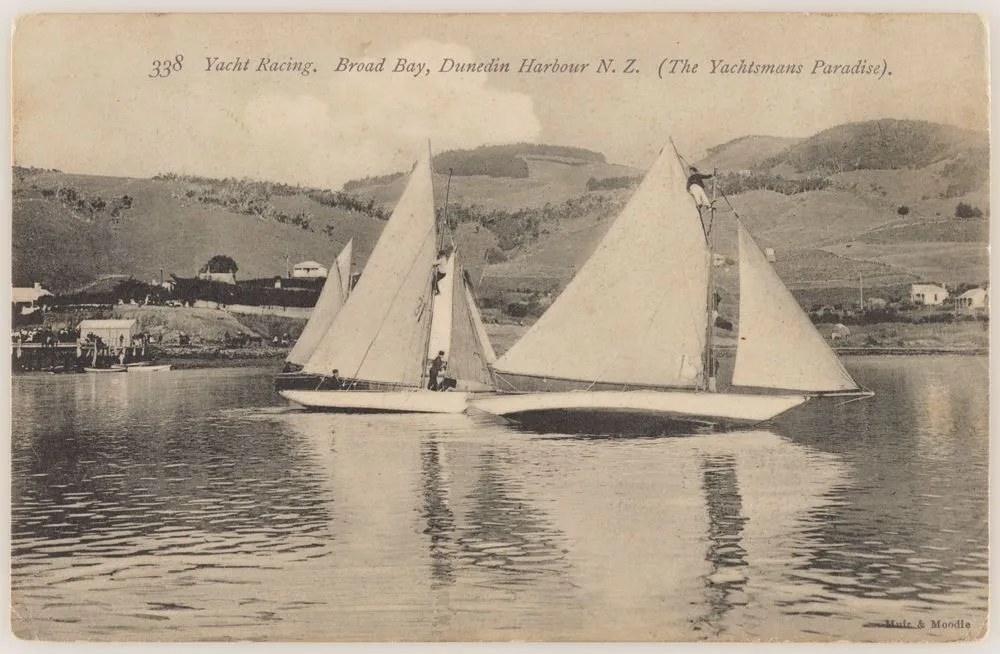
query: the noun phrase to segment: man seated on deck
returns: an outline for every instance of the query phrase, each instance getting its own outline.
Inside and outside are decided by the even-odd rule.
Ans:
[[[704,180],[714,177],[714,175],[705,175],[700,173],[696,167],[692,166],[688,168],[690,173],[687,183],[687,190],[694,198],[699,209],[703,207],[710,207],[713,203],[707,196],[704,185]]]
[[[432,360],[430,367],[428,389],[434,391],[439,390],[438,377],[439,375],[446,366],[443,358],[446,353],[443,351],[439,351],[438,355]]]
[[[326,381],[326,385],[332,390],[339,390],[343,387],[343,383],[339,375],[339,369],[333,369],[330,376]]]

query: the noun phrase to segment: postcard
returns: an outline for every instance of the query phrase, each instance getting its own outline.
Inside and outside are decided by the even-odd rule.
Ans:
[[[947,642],[980,640],[988,629],[989,94],[986,23],[971,14],[173,14],[29,14],[16,20],[12,52],[11,629],[29,641],[167,642],[191,641],[428,642],[467,641]]]

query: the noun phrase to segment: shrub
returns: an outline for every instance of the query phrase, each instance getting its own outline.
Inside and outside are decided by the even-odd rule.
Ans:
[[[981,218],[983,215],[982,210],[969,204],[962,202],[957,204],[955,211],[955,217],[964,219],[973,218]]]

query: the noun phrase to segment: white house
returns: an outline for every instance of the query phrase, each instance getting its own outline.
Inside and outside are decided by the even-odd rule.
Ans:
[[[767,261],[771,263],[775,263],[777,259],[775,249],[771,247],[764,248],[765,257]]]
[[[328,268],[315,261],[305,261],[297,264],[293,267],[292,278],[324,278],[328,277]]]
[[[985,288],[974,288],[964,292],[955,298],[956,308],[978,309],[986,309],[989,305],[989,291]]]
[[[841,323],[837,323],[832,329],[830,338],[833,340],[838,340],[846,337],[850,335],[851,333],[850,329],[845,325]]]
[[[46,289],[42,288],[41,284],[36,282],[32,287],[12,287],[12,304],[14,305],[15,311],[19,310],[21,314],[25,315],[30,314],[38,309],[41,298],[48,296],[50,297],[54,295]]]
[[[939,306],[949,297],[949,293],[944,287],[934,284],[912,284],[910,292],[910,299],[912,303],[928,306]]]

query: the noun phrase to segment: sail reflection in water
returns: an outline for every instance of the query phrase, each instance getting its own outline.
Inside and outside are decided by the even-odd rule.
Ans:
[[[900,615],[931,617],[958,615],[972,624],[965,632],[900,631],[891,638],[966,638],[984,625],[987,588],[985,371],[974,358],[868,359],[847,362],[877,391],[876,400],[844,409],[829,401],[789,415],[771,430],[667,438],[552,438],[519,432],[465,415],[332,415],[287,410],[273,394],[269,370],[178,371],[159,376],[18,377],[14,379],[12,595],[15,631],[25,637],[104,640],[253,639],[287,640],[588,639],[886,639],[878,624]]]

